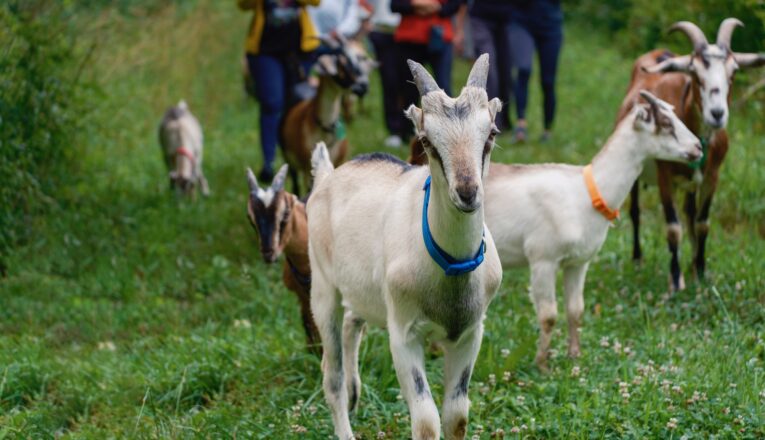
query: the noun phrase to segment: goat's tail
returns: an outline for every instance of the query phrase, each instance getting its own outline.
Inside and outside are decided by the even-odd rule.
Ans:
[[[312,174],[314,178],[314,183],[313,187],[316,188],[324,178],[330,174],[334,170],[334,166],[331,160],[326,144],[323,142],[318,142],[313,151],[311,160],[312,168]]]

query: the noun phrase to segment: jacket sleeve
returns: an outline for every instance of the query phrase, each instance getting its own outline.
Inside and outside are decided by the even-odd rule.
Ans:
[[[443,17],[450,17],[456,13],[463,2],[463,0],[448,0],[446,4],[442,5],[439,15]]]
[[[345,15],[337,28],[337,32],[347,37],[351,37],[357,33],[360,27],[359,4],[359,0],[347,0],[346,2]]]
[[[409,15],[414,14],[414,9],[411,0],[391,0],[390,7],[391,11],[397,13]]]

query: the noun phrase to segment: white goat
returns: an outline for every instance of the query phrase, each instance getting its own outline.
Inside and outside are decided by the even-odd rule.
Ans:
[[[583,287],[588,265],[604,243],[611,220],[618,212],[608,207],[617,208],[622,204],[647,160],[693,161],[702,156],[700,141],[673,112],[673,107],[644,91],[640,93],[650,104],[639,104],[617,127],[602,149],[587,167],[558,164],[524,165],[493,164],[486,185],[486,222],[494,237],[503,266],[507,268],[530,265],[531,271],[531,293],[540,327],[540,334],[536,361],[542,370],[546,370],[551,334],[557,315],[555,288],[557,269],[563,268],[565,299],[569,330],[569,355],[575,357],[580,354],[579,329],[584,308]],[[593,191],[584,180],[587,172],[594,180]]]
[[[171,189],[175,189],[180,194],[191,194],[198,184],[204,196],[209,195],[209,187],[202,170],[203,148],[203,136],[201,127],[198,121],[190,111],[185,101],[181,100],[177,105],[169,108],[165,113],[159,127],[159,138],[165,163],[168,169]]]
[[[358,369],[358,348],[365,321],[388,328],[390,347],[401,391],[410,409],[413,439],[440,439],[439,414],[429,389],[424,366],[424,340],[438,340],[444,349],[445,361],[444,372],[443,429],[446,439],[464,439],[469,405],[467,389],[482,338],[484,314],[503,277],[500,264],[490,233],[483,225],[483,179],[487,174],[496,131],[494,119],[502,104],[496,99],[489,101],[485,88],[488,66],[488,54],[478,58],[458,99],[447,97],[421,65],[408,61],[422,100],[422,110],[413,105],[405,111],[426,147],[431,166],[415,168],[393,157],[379,153],[361,156],[334,170],[325,146],[320,142],[313,154],[314,190],[308,202],[309,251],[312,273],[311,306],[324,348],[322,365],[324,394],[332,411],[335,433],[341,440],[353,439],[348,413],[355,408],[361,390]],[[431,237],[439,245],[427,247],[425,241]]]

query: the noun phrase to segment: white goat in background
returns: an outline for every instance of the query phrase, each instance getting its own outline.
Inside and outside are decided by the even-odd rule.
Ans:
[[[203,138],[202,129],[198,121],[190,111],[185,101],[181,100],[177,105],[169,108],[165,113],[159,127],[159,138],[165,163],[168,169],[171,189],[175,189],[178,194],[190,195],[198,185],[204,196],[209,195],[209,187],[202,170],[203,148]]]
[[[614,209],[622,204],[648,159],[692,162],[702,156],[700,141],[674,113],[672,106],[643,90],[640,95],[650,104],[639,104],[617,127],[602,149],[587,167],[558,164],[520,165],[493,164],[486,185],[486,222],[493,235],[504,268],[531,266],[531,296],[535,306],[540,332],[536,362],[542,370],[546,370],[551,334],[557,315],[555,290],[556,272],[562,267],[569,332],[569,355],[575,357],[580,355],[579,332],[584,307],[583,288],[588,265],[604,243],[611,220],[619,213]],[[585,182],[586,174],[594,178],[593,192]]]
[[[413,439],[440,439],[439,414],[429,388],[424,367],[424,340],[439,341],[444,351],[443,431],[446,439],[465,438],[469,405],[468,385],[481,344],[484,314],[502,279],[501,267],[490,233],[484,228],[483,201],[483,180],[488,173],[489,158],[497,131],[493,121],[502,104],[496,99],[489,101],[485,88],[488,66],[488,54],[478,58],[458,99],[447,96],[420,64],[408,62],[422,99],[422,110],[413,105],[406,111],[426,149],[431,166],[415,168],[389,155],[375,154],[361,156],[334,170],[325,146],[320,143],[313,153],[314,190],[307,204],[309,235],[309,254],[312,271],[311,307],[323,343],[323,389],[332,413],[336,435],[342,440],[353,439],[348,413],[355,408],[361,388],[358,367],[358,348],[365,321],[388,328],[392,356],[402,393],[410,409]],[[432,237],[438,245],[426,247],[425,240]]]

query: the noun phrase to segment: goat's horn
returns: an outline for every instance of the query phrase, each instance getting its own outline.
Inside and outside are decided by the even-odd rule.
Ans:
[[[716,43],[719,46],[730,50],[731,39],[733,32],[737,26],[743,27],[744,25],[741,21],[736,18],[726,18],[721,24],[718,31]]]
[[[708,43],[706,37],[699,27],[693,23],[688,21],[681,21],[675,23],[669,28],[669,32],[679,30],[686,34],[692,43],[696,52],[700,52]]]
[[[247,170],[247,178],[250,191],[255,191],[259,188],[258,185],[257,180],[252,170],[248,167]]]
[[[284,163],[279,170],[273,180],[271,187],[275,193],[283,189],[285,184],[286,176],[288,169],[288,164]]]
[[[640,95],[640,96],[644,98],[649,104],[654,105],[659,105],[660,101],[657,97],[648,91],[644,89],[639,91]]]
[[[489,68],[489,53],[484,53],[476,60],[472,68],[467,81],[467,86],[479,87],[485,89],[486,87]]]
[[[440,89],[437,83],[422,65],[410,59],[407,61],[415,83],[421,96],[424,96],[429,93]]]

